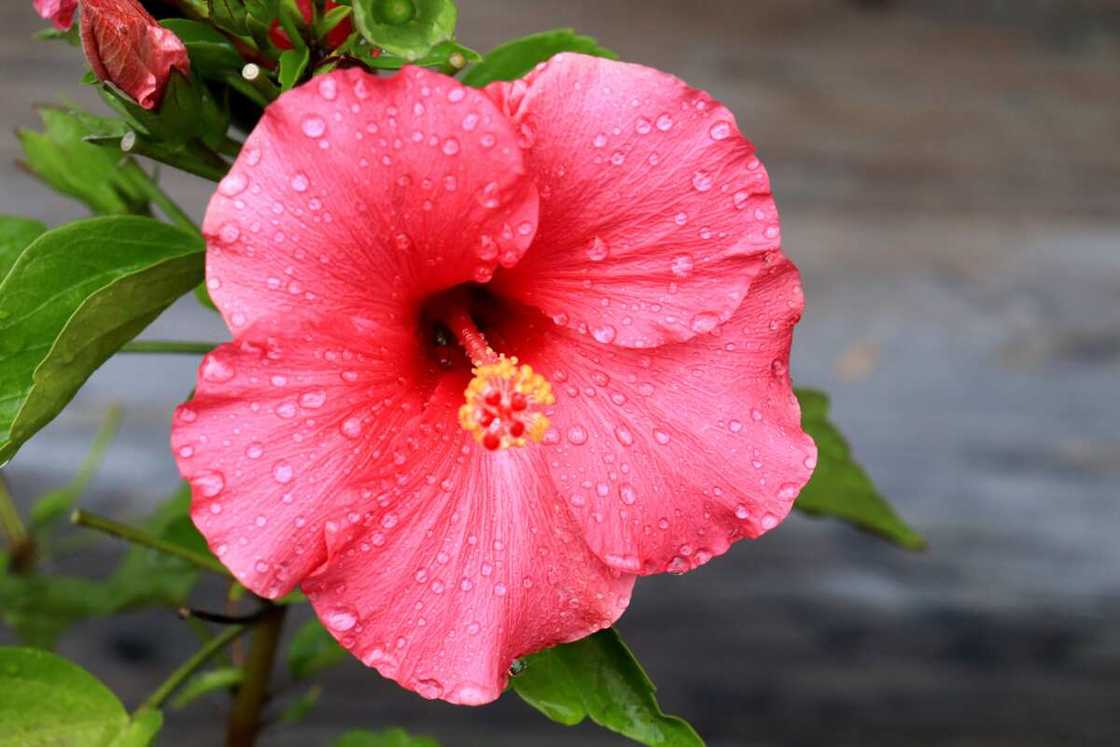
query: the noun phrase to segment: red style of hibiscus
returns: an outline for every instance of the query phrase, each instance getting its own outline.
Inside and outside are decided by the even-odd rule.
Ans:
[[[209,205],[205,223],[208,287],[235,338],[202,360],[195,397],[176,410],[171,440],[180,471],[193,487],[192,518],[223,562],[252,591],[273,599],[301,585],[327,628],[360,660],[426,697],[477,705],[499,697],[515,657],[585,636],[613,623],[626,608],[637,576],[688,571],[781,523],[815,466],[816,447],[803,431],[788,372],[791,337],[804,305],[798,271],[781,253],[778,218],[765,170],[727,108],[674,77],[646,67],[562,53],[521,80],[476,90],[417,67],[385,79],[355,69],[334,71],[286,94],[269,107]]]
[[[95,75],[101,80],[112,84],[130,96],[146,109],[154,109],[159,105],[172,71],[176,70],[187,77],[191,74],[187,48],[174,33],[160,25],[144,8],[138,0],[82,0],[81,40],[84,52]]]

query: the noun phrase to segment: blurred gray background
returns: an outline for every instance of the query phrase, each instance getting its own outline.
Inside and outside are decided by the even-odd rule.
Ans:
[[[663,708],[688,718],[712,745],[1120,745],[1120,427],[1120,3],[1103,0],[816,0],[462,0],[459,37],[482,51],[511,36],[563,25],[596,35],[625,59],[660,66],[713,93],[735,111],[769,167],[782,214],[786,250],[803,268],[808,304],[794,347],[795,380],[831,391],[836,417],[881,488],[931,543],[926,554],[907,554],[838,524],[795,517],[759,543],[745,543],[692,575],[643,580],[620,627],[658,685]],[[114,359],[94,376],[64,415],[27,445],[4,474],[21,500],[68,480],[109,402],[125,404],[125,425],[85,503],[115,517],[135,516],[174,486],[177,475],[166,446],[169,411],[193,386],[193,359],[133,356]],[[625,741],[592,727],[556,727],[510,695],[491,708],[471,709],[424,701],[350,662],[328,674],[323,702],[300,727],[268,733],[264,745],[319,745],[345,728],[400,724],[453,745],[623,745]],[[81,627],[66,637],[61,650],[96,672],[133,706],[188,653],[192,637],[170,613],[150,612]],[[26,0],[7,0],[0,29],[1,129],[35,125],[31,104],[66,97],[91,100],[76,82],[83,68],[77,50],[29,40],[40,24]],[[0,139],[0,210],[60,224],[83,213],[17,170],[16,139]],[[149,337],[224,340],[220,322],[186,298],[150,329]],[[170,718],[163,745],[217,744],[222,729],[218,710],[202,706]],[[176,178],[170,187],[199,218],[211,184]]]

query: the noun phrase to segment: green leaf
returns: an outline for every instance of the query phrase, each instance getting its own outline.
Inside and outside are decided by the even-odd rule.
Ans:
[[[481,56],[473,50],[453,41],[439,43],[423,56],[413,61],[409,61],[402,57],[382,54],[375,57],[370,54],[370,47],[364,46],[351,51],[366,65],[373,68],[395,70],[410,64],[437,69],[447,74],[453,74],[469,63],[481,60]]]
[[[687,722],[662,712],[654,696],[655,688],[636,659],[614,629],[606,629],[584,639],[552,648],[522,659],[523,671],[511,680],[512,687],[522,699],[552,719],[566,725],[574,725],[589,717],[596,723],[642,744],[660,747],[703,747],[703,741]]]
[[[167,19],[160,22],[162,25],[175,33],[187,48],[192,72],[214,79],[223,79],[227,73],[241,71],[244,61],[228,38],[209,25],[186,19]]]
[[[0,215],[0,283],[4,279],[21,252],[35,239],[46,231],[46,226],[38,221],[17,217]]]
[[[130,719],[117,697],[95,678],[79,667],[54,654],[36,649],[5,647],[0,649],[0,717],[0,747],[63,745],[98,747],[120,744],[117,740],[129,729]]]
[[[318,684],[309,688],[284,709],[280,716],[280,720],[285,723],[290,724],[298,723],[304,719],[317,704],[322,694],[322,689]]]
[[[355,730],[346,733],[332,743],[332,747],[439,747],[438,742],[431,738],[411,736],[401,728],[394,728],[374,733],[369,731]]]
[[[95,582],[83,579],[59,576],[29,575],[11,575],[0,572],[0,617],[15,633],[23,643],[40,648],[53,648],[66,629],[83,620],[102,614],[106,611],[107,597],[104,588]]]
[[[796,509],[815,516],[829,516],[845,520],[864,530],[878,535],[907,549],[918,550],[926,546],[925,540],[902,520],[876,488],[864,469],[852,459],[848,443],[828,417],[829,399],[823,392],[797,388],[796,393],[802,409],[802,427],[817,443],[818,453],[817,465],[809,482],[802,490],[795,504]]]
[[[39,111],[44,127],[43,133],[24,129],[18,132],[28,169],[55,190],[80,200],[95,214],[148,214],[148,201],[146,195],[134,183],[125,166],[129,162],[119,150],[85,142],[88,137],[104,135],[104,120],[60,107],[43,107]]]
[[[154,742],[155,737],[163,726],[163,715],[161,711],[150,708],[143,708],[135,713],[127,729],[111,743],[111,747],[147,747]]]
[[[475,87],[482,87],[494,81],[513,80],[524,76],[538,64],[561,52],[574,52],[617,60],[617,54],[608,49],[601,47],[593,37],[576,34],[572,28],[559,28],[553,30],[537,33],[504,43],[487,54],[481,62],[469,69],[462,79],[465,84]]]
[[[310,57],[309,49],[305,46],[283,52],[280,57],[278,78],[283,91],[290,90],[300,81],[307,67]]]
[[[353,13],[355,26],[365,39],[389,54],[399,56],[409,60],[416,60],[428,53],[438,43],[453,40],[457,19],[457,10],[453,0],[353,0]]]
[[[30,244],[21,254],[0,286],[0,465],[8,461],[21,445],[61,411],[89,376],[122,345],[132,339],[177,298],[197,285],[203,277],[204,244],[200,236],[147,218],[125,217],[92,218],[48,231]]]
[[[344,660],[347,656],[345,651],[323,627],[317,619],[312,619],[302,626],[293,637],[288,651],[287,662],[289,671],[294,679],[305,679]]]
[[[62,41],[72,46],[77,47],[81,45],[80,36],[80,23],[74,22],[69,29],[62,30],[54,28],[49,28],[38,31],[34,35],[36,39],[48,41]]]
[[[217,690],[226,690],[244,681],[245,673],[243,669],[236,667],[223,667],[195,674],[171,702],[172,709],[182,709],[202,696]]]
[[[48,493],[36,500],[30,511],[30,522],[35,529],[41,529],[56,521],[71,510],[102,463],[105,452],[117,432],[121,418],[121,409],[117,405],[109,408],[98,431],[95,436],[89,452],[71,482],[62,488]]]
[[[218,27],[235,34],[243,36],[248,34],[247,19],[247,10],[241,0],[208,0],[208,10],[211,21]]]

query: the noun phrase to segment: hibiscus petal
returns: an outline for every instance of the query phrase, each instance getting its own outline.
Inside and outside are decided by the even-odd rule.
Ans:
[[[323,534],[327,520],[368,499],[352,490],[352,477],[370,461],[381,457],[392,434],[418,415],[439,373],[425,369],[413,335],[383,331],[376,338],[357,336],[344,326],[284,329],[283,323],[261,324],[233,343],[223,345],[202,359],[194,399],[176,409],[170,442],[181,473],[192,486],[192,518],[215,553],[246,587],[271,599],[286,593],[327,558]],[[271,337],[268,325],[283,331]]]
[[[502,294],[536,306],[560,324],[591,335],[600,342],[629,347],[649,347],[689,339],[727,320],[739,305],[766,252],[780,247],[778,217],[766,172],[727,108],[671,75],[641,66],[575,54],[560,54],[518,82],[492,84],[487,90],[512,117],[541,195],[540,224],[532,251],[513,271],[500,273],[494,281]]]
[[[33,4],[36,11],[41,18],[51,20],[56,29],[66,30],[71,27],[74,14],[77,8],[77,0],[34,0]]]
[[[269,107],[209,205],[203,229],[208,241],[207,280],[213,299],[235,332],[263,318],[319,320],[361,313],[385,323],[410,323],[418,299],[464,282],[488,280],[496,265],[515,265],[532,240],[537,218],[537,190],[525,176],[523,160],[510,124],[489,99],[447,77],[417,68],[405,68],[400,74],[385,79],[354,69],[328,73],[284,95]]]
[[[553,425],[543,444],[556,485],[593,549],[611,566],[631,573],[685,572],[726,551],[737,539],[754,538],[781,523],[816,464],[816,447],[800,426],[800,411],[787,372],[793,326],[800,317],[803,299],[797,268],[775,251],[732,318],[708,334],[647,352],[601,345],[538,317],[536,322],[510,321],[493,336],[550,379],[558,400],[550,415]]]
[[[386,676],[426,697],[473,705],[495,700],[506,686],[508,669],[516,657],[588,635],[613,623],[627,606],[635,576],[610,569],[589,551],[574,520],[556,496],[541,449],[531,448],[487,453],[453,422],[464,382],[449,377],[431,404],[427,423],[416,428],[410,444],[368,471],[355,485],[378,498],[328,524],[329,561],[302,584],[326,628],[353,654]]]

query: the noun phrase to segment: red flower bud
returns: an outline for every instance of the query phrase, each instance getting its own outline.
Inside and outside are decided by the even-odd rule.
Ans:
[[[43,18],[51,21],[57,29],[66,30],[71,27],[78,0],[34,0],[34,7],[37,13]]]
[[[348,16],[328,33],[325,39],[326,46],[333,50],[342,44],[353,31],[352,21]],[[278,21],[273,21],[269,34],[270,41],[278,48],[284,50],[292,49],[293,45],[287,34]],[[296,0],[305,23],[310,24],[313,19],[312,0]],[[324,10],[329,11],[340,6],[335,0],[326,0]]]
[[[188,53],[182,41],[171,31],[159,25],[137,0],[82,0],[81,40],[86,56],[96,76],[103,81],[110,82],[133,98],[144,108],[152,109],[158,106],[173,68],[188,77],[190,70]]]

